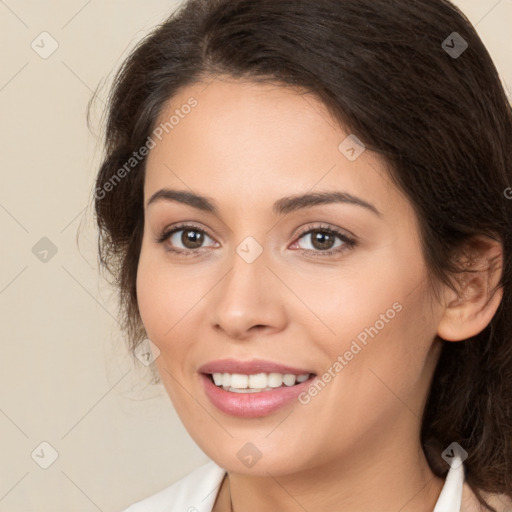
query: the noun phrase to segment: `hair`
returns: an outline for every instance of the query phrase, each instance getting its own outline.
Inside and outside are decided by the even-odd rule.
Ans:
[[[189,0],[140,42],[116,73],[108,101],[104,157],[96,179],[95,212],[99,229],[99,264],[109,272],[118,291],[120,319],[132,351],[146,336],[137,304],[136,278],[144,224],[143,190],[146,158],[137,161],[121,180],[116,174],[145,143],[166,103],[188,85],[221,76],[298,88],[316,95],[343,128],[358,137],[369,149],[381,155],[387,166],[390,180],[407,196],[418,218],[423,253],[433,285],[441,282],[455,290],[453,277],[463,271],[456,256],[476,237],[483,236],[499,241],[503,248],[503,267],[498,287],[503,289],[502,301],[488,326],[477,335],[461,343],[443,343],[422,418],[421,440],[431,470],[443,478],[449,469],[441,457],[442,450],[456,440],[468,453],[465,479],[487,510],[496,511],[480,494],[479,490],[512,496],[512,203],[505,192],[512,182],[512,110],[491,57],[468,19],[447,0]],[[447,52],[442,43],[456,32],[467,42],[467,49],[458,57]]]

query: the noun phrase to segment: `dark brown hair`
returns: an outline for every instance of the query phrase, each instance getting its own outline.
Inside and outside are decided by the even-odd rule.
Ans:
[[[455,255],[475,236],[491,237],[503,244],[504,264],[500,283],[504,296],[489,326],[470,340],[458,343],[444,342],[425,408],[420,436],[433,473],[445,477],[449,466],[441,459],[441,451],[456,440],[468,453],[465,478],[483,504],[479,490],[512,495],[512,203],[505,195],[512,183],[512,111],[491,58],[468,19],[447,0],[190,0],[138,44],[116,75],[109,99],[105,137],[106,153],[95,183],[95,210],[98,222],[100,263],[109,271],[119,292],[122,325],[132,349],[146,337],[137,306],[136,277],[144,223],[143,192],[145,158],[135,161],[119,180],[119,172],[137,150],[145,144],[165,103],[185,86],[220,75],[297,87],[312,93],[322,101],[340,125],[363,141],[367,148],[380,154],[389,167],[389,177],[411,202],[419,219],[423,253],[434,282],[455,286],[452,278],[460,272]]]

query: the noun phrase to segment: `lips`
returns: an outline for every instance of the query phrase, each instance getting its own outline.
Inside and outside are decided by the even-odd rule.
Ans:
[[[239,361],[231,359],[224,359],[207,363],[199,368],[204,391],[211,403],[223,413],[242,418],[253,418],[268,415],[292,403],[297,400],[298,395],[309,387],[316,374],[307,368],[290,366],[263,360]],[[213,381],[213,374],[227,374],[243,375],[270,374],[283,374],[308,375],[307,380],[290,385],[284,384],[280,387],[268,388],[264,391],[259,391],[247,393],[235,392],[216,385]]]
[[[224,359],[210,362],[200,367],[198,371],[203,374],[224,373],[235,373],[247,375],[261,373],[272,373],[293,374],[297,375],[314,373],[311,369],[295,367],[258,359],[247,361],[239,361],[232,359]]]

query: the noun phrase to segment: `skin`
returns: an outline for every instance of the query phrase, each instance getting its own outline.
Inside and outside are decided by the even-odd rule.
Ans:
[[[451,290],[443,290],[441,302],[434,301],[426,283],[427,270],[420,246],[417,220],[409,200],[389,182],[382,159],[368,150],[351,162],[337,148],[348,135],[328,114],[323,105],[313,97],[282,86],[252,83],[217,77],[205,89],[205,83],[192,84],[171,99],[157,123],[163,122],[192,96],[199,104],[156,144],[148,156],[144,189],[145,205],[154,192],[164,187],[195,192],[213,199],[219,209],[217,215],[174,201],[161,200],[147,206],[137,280],[137,294],[141,316],[148,336],[161,352],[155,363],[163,383],[186,429],[205,453],[228,472],[217,497],[214,512],[230,510],[230,494],[234,510],[248,512],[267,510],[320,512],[325,510],[426,512],[433,510],[444,482],[431,472],[420,444],[421,415],[442,343],[435,335],[456,341],[483,330],[499,305],[500,295],[484,306],[479,292],[472,301],[461,303]],[[259,358],[306,368],[321,376],[362,332],[397,302],[403,307],[306,406],[295,402],[267,416],[251,419],[235,418],[217,410],[205,395],[197,369],[207,362],[227,357],[245,360]],[[350,193],[375,206],[381,216],[357,205],[338,203],[318,205],[282,215],[272,213],[272,204],[283,196],[333,190]],[[192,257],[167,251],[167,247],[186,250],[180,232],[160,245],[155,240],[163,230],[185,220],[206,231],[203,246]],[[311,233],[298,237],[300,228],[317,229],[319,222],[355,236],[358,244],[351,248],[336,237],[332,250],[342,247],[344,251],[327,256],[313,244]],[[250,235],[264,250],[254,262],[248,263],[235,252],[238,245]],[[261,459],[249,469],[235,455],[249,441],[262,453]],[[474,289],[493,282],[475,277]]]

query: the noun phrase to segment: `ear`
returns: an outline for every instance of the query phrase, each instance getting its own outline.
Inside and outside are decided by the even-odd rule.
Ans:
[[[503,288],[494,289],[498,286],[501,277],[503,265],[503,249],[501,243],[488,237],[479,236],[472,239],[464,246],[463,256],[459,258],[460,267],[465,270],[455,275],[457,294],[450,289],[445,292],[445,307],[439,323],[437,333],[440,338],[447,341],[458,341],[467,339],[480,333],[490,322],[497,310],[503,295]]]

